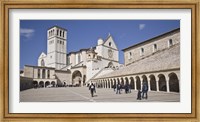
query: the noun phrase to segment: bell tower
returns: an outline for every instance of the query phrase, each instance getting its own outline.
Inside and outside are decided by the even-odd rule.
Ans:
[[[47,66],[49,67],[53,67],[57,69],[60,69],[66,66],[66,57],[67,51],[66,47],[67,43],[67,30],[63,28],[56,26],[51,27],[53,28],[48,29],[47,34]]]

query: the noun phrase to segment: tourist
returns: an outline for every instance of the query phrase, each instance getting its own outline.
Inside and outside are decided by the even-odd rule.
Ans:
[[[147,93],[148,91],[148,86],[146,82],[144,82],[142,88],[142,98],[143,98],[147,99],[148,97]],[[145,97],[144,98],[144,96],[145,96]]]
[[[121,87],[121,86],[118,82],[117,86],[117,90],[116,94],[119,94],[117,93],[122,94],[120,93]]]
[[[91,96],[94,97],[94,91],[96,94],[95,85],[92,83],[89,87],[90,93],[91,91]]]
[[[128,89],[128,84],[126,84],[124,88],[125,90],[126,95],[127,94],[129,90]]]
[[[116,84],[114,84],[113,86],[114,92],[116,88]]]
[[[138,88],[137,99],[137,100],[141,100],[141,92]]]

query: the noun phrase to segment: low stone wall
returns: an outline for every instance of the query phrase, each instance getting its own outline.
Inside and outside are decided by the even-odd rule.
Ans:
[[[20,91],[22,91],[28,89],[33,88],[33,79],[31,78],[24,77],[20,77]]]

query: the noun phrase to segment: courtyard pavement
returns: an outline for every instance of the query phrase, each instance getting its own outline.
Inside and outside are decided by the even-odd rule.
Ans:
[[[125,94],[124,90],[121,91],[121,94],[116,94],[113,89],[103,88],[96,88],[96,92],[92,98],[89,90],[88,87],[59,87],[57,88],[43,88],[31,89],[25,90],[20,92],[20,102],[179,102],[180,100],[180,95],[181,94],[177,93],[157,92],[153,91],[148,92],[148,99],[137,100],[137,91],[133,90],[132,89],[131,93]]]

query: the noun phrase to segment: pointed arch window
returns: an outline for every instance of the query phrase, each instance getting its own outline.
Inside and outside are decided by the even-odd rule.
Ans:
[[[41,66],[43,66],[44,68],[45,64],[44,59],[42,59],[41,62]]]
[[[112,46],[112,44],[113,43],[109,42],[109,46]]]

